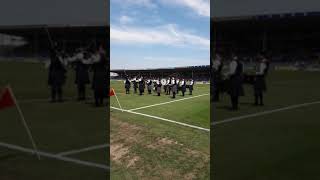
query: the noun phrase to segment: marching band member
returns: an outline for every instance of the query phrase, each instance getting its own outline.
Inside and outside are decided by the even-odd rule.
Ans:
[[[191,78],[189,85],[189,94],[192,95],[193,88],[194,84],[194,80],[192,79]]]
[[[218,53],[213,61],[213,67],[214,83],[213,81],[214,89],[214,94],[213,101],[219,101],[219,95],[222,90],[222,73],[223,65],[221,57]]]
[[[141,76],[139,80],[139,89],[140,95],[143,95],[145,87],[145,82],[142,76]]]
[[[260,58],[260,62],[258,64],[256,68],[256,75],[254,83],[254,88],[255,104],[253,105],[259,105],[263,106],[264,105],[263,98],[263,94],[266,90],[266,83],[265,78],[268,72],[269,66],[268,60],[265,57],[261,56]]]
[[[152,90],[152,82],[149,78],[147,81],[147,86],[148,94],[151,94]]]
[[[181,82],[180,80],[180,85],[182,93],[182,96],[185,96],[186,88],[186,83],[184,79],[183,78]]]
[[[173,98],[175,98],[177,93],[177,82],[174,78],[174,76],[171,81],[171,85],[172,89]]]
[[[243,66],[241,62],[239,61],[237,56],[234,56],[231,62],[230,61],[229,69],[230,87],[229,92],[231,99],[232,106],[232,110],[237,110],[238,108],[238,101],[240,94],[241,96],[242,80],[241,76],[243,71]]]
[[[158,96],[160,96],[161,92],[161,87],[162,85],[160,79],[156,81],[156,86],[157,84],[156,89]]]
[[[131,84],[129,79],[127,75],[126,77],[125,84],[126,94],[130,94],[130,90]]]

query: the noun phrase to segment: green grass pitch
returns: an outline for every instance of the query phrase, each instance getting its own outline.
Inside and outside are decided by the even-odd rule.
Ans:
[[[210,152],[209,148],[210,144],[209,140],[210,132],[170,122],[155,118],[153,116],[208,129],[210,128],[210,90],[209,85],[199,84],[195,85],[193,95],[189,95],[188,91],[184,98],[179,94],[176,99],[162,93],[160,97],[156,96],[154,92],[151,95],[146,93],[142,96],[133,93],[132,87],[130,94],[125,94],[124,81],[111,81],[111,85],[114,89],[123,109],[129,110],[141,107],[147,107],[133,111],[144,115],[141,115],[115,109],[111,109],[111,179],[209,179],[210,175]],[[115,97],[110,97],[110,106],[120,108]]]
[[[92,146],[105,144],[107,135],[106,130],[108,126],[106,114],[107,107],[98,108],[94,108],[90,98],[86,103],[77,101],[69,98],[76,98],[76,88],[74,83],[74,72],[69,68],[67,82],[64,88],[64,95],[67,99],[64,103],[49,103],[49,89],[47,85],[47,72],[43,64],[37,63],[9,62],[0,62],[0,84],[3,86],[9,82],[17,98],[40,151],[55,155],[62,152],[73,150],[78,150]],[[41,157],[40,161],[33,155],[17,150],[10,149],[0,146],[0,179],[8,179],[12,180],[25,179],[32,179],[36,180],[49,179],[55,180],[86,179],[90,180],[95,179],[106,179],[108,170],[45,157]],[[9,108],[0,111],[0,142],[27,148],[32,148],[17,112],[16,108]],[[65,157],[107,166],[107,147],[93,150],[66,155]],[[91,91],[88,86],[87,92],[91,95]]]
[[[245,85],[245,96],[240,98],[240,111],[234,112],[227,110],[230,105],[229,97],[225,94],[221,102],[214,103],[214,121],[222,124],[216,124],[212,126],[212,142],[211,147],[213,147],[213,178],[219,180],[228,180],[232,179],[243,180],[253,179],[260,180],[274,180],[278,179],[285,180],[319,179],[320,175],[317,167],[320,160],[319,152],[320,148],[318,141],[320,134],[319,128],[320,126],[319,116],[320,104],[320,72],[292,71],[271,71],[267,79],[267,84],[268,88],[265,97],[265,107],[257,107],[253,106],[253,91],[252,86]],[[227,119],[257,113],[261,113],[259,115],[228,122]],[[271,111],[287,107],[290,107],[282,111]],[[314,102],[316,103],[303,106],[301,104]],[[273,112],[268,114],[261,114],[263,112]]]

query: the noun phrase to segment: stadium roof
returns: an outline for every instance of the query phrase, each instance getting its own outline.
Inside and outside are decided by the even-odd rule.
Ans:
[[[5,2],[1,2],[0,11],[0,29],[7,28],[12,28],[25,26],[28,27],[36,27],[45,25],[50,27],[81,26],[107,26],[109,23],[109,8],[107,2],[110,2],[106,0],[37,0],[30,0],[26,1],[16,0],[5,0]]]
[[[225,20],[232,19],[230,20],[251,18],[254,16],[259,16],[274,15],[285,14],[290,15],[302,14],[306,15],[311,12],[320,12],[320,5],[318,1],[310,0],[305,0],[301,1],[297,0],[268,0],[264,1],[250,0],[241,1],[237,0],[216,0],[211,3],[211,17],[217,20]]]

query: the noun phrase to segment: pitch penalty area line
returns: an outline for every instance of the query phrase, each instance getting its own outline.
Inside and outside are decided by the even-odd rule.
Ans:
[[[155,116],[141,113],[132,111],[130,110],[126,110],[110,106],[112,107],[110,108],[117,110],[130,113],[142,116],[149,117],[154,119],[158,119],[159,120],[168,122],[180,125],[187,127],[188,127],[204,131],[209,132],[210,132],[210,129],[204,128],[197,126],[192,125],[184,123],[171,120],[168,119]]]
[[[208,95],[211,95],[209,94],[201,94],[203,95],[191,96],[193,97],[184,98],[176,100],[169,101],[167,102],[159,103],[151,105],[139,107],[137,108],[129,109],[129,111],[133,111],[147,108],[151,107],[158,106],[171,103],[177,102],[190,99],[196,98]]]
[[[80,160],[72,158],[60,156],[61,155],[56,155],[54,154],[41,151],[36,152],[32,149],[27,148],[15,145],[0,142],[0,146],[5,148],[17,151],[26,152],[24,153],[34,154],[38,153],[41,156],[53,159],[59,160],[76,164],[84,166],[97,168],[109,171],[110,169],[111,168],[103,164],[101,164],[85,161]],[[41,161],[40,159],[39,161]]]
[[[249,118],[261,116],[274,113],[288,110],[295,109],[299,108],[313,105],[318,104],[320,104],[320,101],[315,101],[317,102],[312,102],[308,103],[298,104],[285,107],[272,110],[269,110],[252,114],[230,118],[223,120],[211,123],[212,126],[220,125],[223,124],[235,121],[237,121]]]

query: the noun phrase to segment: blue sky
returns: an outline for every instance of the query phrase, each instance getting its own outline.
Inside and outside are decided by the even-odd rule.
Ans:
[[[210,64],[210,7],[209,0],[111,0],[110,12],[111,64],[111,69],[138,69],[151,68],[172,67],[198,65],[206,65]]]

